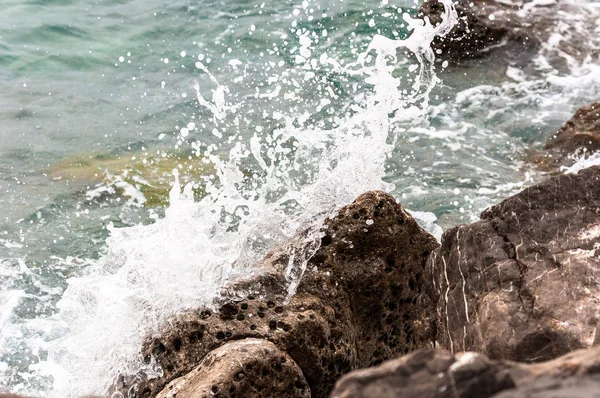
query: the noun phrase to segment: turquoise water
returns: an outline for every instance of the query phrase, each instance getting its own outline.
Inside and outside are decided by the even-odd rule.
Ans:
[[[48,358],[47,342],[66,334],[67,324],[43,323],[54,318],[70,277],[86,274],[109,249],[109,224],[119,227],[151,224],[165,216],[165,203],[140,205],[135,182],[122,185],[114,177],[96,177],[109,167],[102,159],[119,160],[118,174],[138,169],[140,159],[165,158],[166,168],[181,166],[180,173],[201,163],[207,153],[223,159],[235,145],[256,135],[264,138],[287,126],[333,131],[359,112],[355,108],[373,89],[361,76],[334,72],[322,59],[323,54],[343,65],[354,62],[376,34],[402,40],[410,34],[401,14],[416,15],[417,4],[412,2],[312,1],[241,2],[177,1],[56,1],[4,1],[0,8],[0,198],[4,213],[0,220],[0,390],[49,394],[58,376],[43,365]],[[436,62],[438,82],[424,115],[392,124],[388,142],[394,145],[381,176],[387,187],[432,232],[475,220],[481,210],[544,176],[525,162],[530,151],[540,147],[578,107],[598,99],[600,76],[597,44],[590,40],[585,49],[591,56],[562,69],[538,67],[540,59],[557,55],[552,46],[514,60],[490,58],[446,67]],[[220,119],[198,102],[195,85],[209,103],[213,91],[222,86],[227,103],[236,105]],[[266,180],[257,161],[243,160],[241,185],[247,184],[246,196]],[[585,18],[572,21],[571,28],[599,38],[598,3],[591,2]],[[392,72],[410,87],[415,59],[406,52],[400,52]],[[65,159],[95,159],[93,171],[75,177],[64,171]],[[209,181],[211,171],[195,173],[198,190]],[[310,185],[312,176],[309,171],[293,183]],[[307,163],[300,166],[301,171],[313,167]]]

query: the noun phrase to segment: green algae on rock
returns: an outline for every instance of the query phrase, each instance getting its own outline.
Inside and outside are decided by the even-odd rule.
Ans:
[[[205,195],[204,184],[199,183],[215,173],[214,164],[207,158],[198,158],[189,151],[166,151],[156,150],[152,152],[141,152],[114,154],[99,154],[77,155],[63,159],[51,166],[48,170],[48,174],[52,180],[57,181],[65,180],[98,188],[107,188],[110,193],[132,198],[136,205],[150,207],[162,206],[168,204],[169,193],[172,187],[174,179],[173,171],[177,169],[180,181],[184,184],[194,181],[194,197],[199,198]]]

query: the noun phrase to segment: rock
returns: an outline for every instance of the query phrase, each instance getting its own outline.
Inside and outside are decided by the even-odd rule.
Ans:
[[[525,364],[506,361],[494,361],[481,354],[470,352],[453,355],[445,351],[431,349],[418,351],[397,359],[388,361],[376,367],[354,371],[338,380],[330,398],[410,398],[417,397],[456,398],[478,398],[557,397],[588,398],[597,397],[600,385],[600,348],[596,348],[577,351],[552,361],[538,364]]]
[[[355,371],[343,377],[337,382],[330,398],[365,398],[372,397],[385,398],[446,397],[450,398],[459,397],[485,398],[505,389],[514,387],[514,382],[503,373],[502,365],[494,364],[483,355],[471,353],[467,353],[457,357],[444,351],[430,349],[418,351],[398,359],[388,361],[379,366]]]
[[[458,21],[449,34],[442,38],[436,38],[432,45],[439,55],[448,59],[454,59],[471,58],[481,55],[482,51],[491,46],[499,43],[512,32],[510,28],[514,28],[514,22],[507,16],[509,8],[504,4],[493,0],[484,2],[480,0],[471,1],[465,0],[454,1],[458,17]],[[420,7],[419,16],[427,16],[433,25],[440,24],[444,7],[438,0],[426,0]],[[492,21],[488,16],[493,13],[496,18]]]
[[[258,268],[260,272],[244,280],[232,282],[216,305],[216,311],[205,308],[180,314],[173,319],[156,335],[147,340],[142,350],[147,361],[154,360],[163,369],[163,377],[149,381],[141,375],[122,375],[114,390],[135,392],[136,397],[154,397],[170,382],[191,372],[213,351],[230,342],[245,339],[262,339],[271,342],[297,364],[306,379],[313,397],[326,397],[338,378],[353,369],[377,364],[396,355],[430,345],[433,336],[429,321],[433,308],[427,296],[422,294],[423,275],[426,258],[437,246],[435,239],[420,228],[411,216],[390,195],[377,191],[364,193],[353,203],[341,209],[334,218],[326,222],[320,248],[310,260],[294,294],[289,298],[284,272],[289,260],[289,251],[281,248],[270,253]],[[211,384],[207,378],[203,385]]]
[[[486,354],[491,358],[533,362],[545,361],[579,348],[589,347],[599,342],[600,286],[596,277],[600,269],[600,167],[595,166],[581,171],[577,174],[561,175],[531,187],[483,212],[479,221],[470,225],[458,226],[444,233],[441,247],[432,253],[426,265],[427,290],[436,307],[436,339],[439,346],[452,352],[474,351]]]
[[[236,395],[259,397],[287,397],[310,398],[310,390],[301,370],[293,360],[269,341],[261,339],[244,339],[230,342],[210,352],[195,369],[186,375],[171,382],[156,398],[181,398],[222,397]]]
[[[556,378],[542,378],[524,386],[495,395],[495,398],[593,398],[597,398],[600,390],[600,376],[588,377],[583,377]]]
[[[572,118],[567,121],[547,143],[544,148],[544,152],[541,163],[546,163],[552,168],[557,168],[560,166],[571,166],[574,162],[573,157],[585,153],[591,154],[600,150],[600,102],[596,102],[578,109]]]
[[[527,64],[539,50],[543,50],[545,60],[553,67],[561,69],[568,68],[566,58],[581,61],[587,56],[598,57],[589,37],[595,33],[594,14],[584,5],[562,0],[540,3],[532,0],[516,1],[494,0],[454,0],[454,5],[458,15],[458,21],[451,31],[443,38],[436,38],[431,45],[439,57],[455,61],[498,53],[497,61],[512,65],[516,62]],[[436,0],[425,0],[420,8],[419,17],[427,17],[434,25],[440,23],[444,6]],[[551,46],[542,46],[557,35],[561,38]],[[566,31],[562,28],[566,22],[573,28]]]

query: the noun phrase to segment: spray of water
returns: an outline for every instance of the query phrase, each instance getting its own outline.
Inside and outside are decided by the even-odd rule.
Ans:
[[[433,26],[427,21],[403,16],[413,34],[405,40],[393,40],[377,35],[354,63],[343,65],[323,54],[317,60],[333,74],[351,76],[372,88],[368,94],[356,99],[349,116],[333,129],[312,128],[297,124],[294,117],[281,115],[282,126],[272,131],[257,131],[249,140],[235,139],[227,155],[207,152],[206,156],[215,166],[216,176],[206,181],[206,196],[198,201],[193,198],[193,183],[181,188],[175,171],[176,182],[170,194],[170,205],[164,217],[152,225],[127,228],[111,228],[107,255],[90,267],[86,275],[71,279],[58,305],[59,312],[53,319],[55,330],[63,330],[62,337],[53,342],[48,360],[39,367],[52,370],[55,397],[73,397],[106,391],[117,375],[145,373],[150,378],[161,370],[142,362],[139,351],[143,337],[154,332],[176,312],[211,304],[226,282],[240,275],[248,275],[270,246],[287,242],[300,230],[305,231],[302,239],[288,245],[290,259],[286,273],[292,295],[309,259],[318,247],[323,221],[362,192],[372,189],[392,189],[382,179],[385,161],[394,147],[393,126],[399,122],[422,117],[427,110],[429,93],[437,82],[430,45],[435,36],[445,35],[456,21],[456,13],[450,0],[443,0],[446,16],[441,24]],[[196,66],[209,76],[215,86],[210,101],[196,87],[199,106],[210,110],[214,124],[225,123],[227,116],[238,111],[239,106],[228,102],[229,89],[218,81],[202,63]],[[409,50],[419,64],[408,78],[395,75],[397,52]],[[243,170],[248,162],[257,165],[251,175]],[[311,53],[306,47],[302,53],[308,57]],[[190,131],[182,129],[182,137]]]

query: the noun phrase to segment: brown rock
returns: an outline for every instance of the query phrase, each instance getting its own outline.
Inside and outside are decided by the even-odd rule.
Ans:
[[[288,250],[277,249],[266,257],[258,275],[232,283],[216,306],[219,310],[200,309],[177,315],[159,334],[147,340],[142,352],[148,361],[152,358],[162,367],[164,374],[160,379],[147,380],[141,375],[123,376],[115,388],[122,391],[132,390],[137,398],[154,396],[171,381],[189,373],[213,351],[231,341],[251,338],[268,340],[292,358],[303,372],[313,397],[325,397],[340,376],[356,368],[377,364],[389,358],[430,344],[432,336],[428,319],[432,309],[427,296],[422,295],[423,273],[426,257],[438,246],[434,238],[422,230],[408,213],[389,195],[382,192],[369,192],[362,195],[352,204],[341,209],[336,217],[327,221],[320,248],[309,262],[294,295],[288,298],[284,270],[289,260]]]
[[[455,398],[489,398],[554,397],[587,398],[598,397],[600,382],[600,348],[576,351],[552,361],[533,365],[504,361],[494,361],[481,354],[470,352],[455,355],[439,350],[421,350],[400,358],[388,361],[377,367],[354,371],[340,379],[332,393],[330,398],[412,398],[416,397]]]
[[[600,308],[600,286],[596,279],[600,266],[600,167],[591,167],[573,175],[560,175],[533,186],[485,211],[478,222],[453,228],[443,235],[441,247],[432,253],[426,267],[429,295],[437,303],[436,322],[438,345],[452,352],[473,351],[484,353],[491,358],[533,362],[548,360],[578,348],[589,347],[597,343]]]
[[[553,169],[559,166],[569,166],[573,164],[573,155],[580,154],[583,152],[592,153],[600,150],[600,102],[596,102],[578,109],[572,118],[567,121],[547,143],[544,148],[545,163],[549,163]]]
[[[285,353],[280,350],[272,343],[263,339],[245,339],[230,342],[208,353],[199,365],[192,371],[186,375],[171,382],[156,398],[191,398],[239,396],[252,397],[310,398],[310,390],[301,370],[293,360]]]
[[[533,0],[526,0],[518,3],[499,0],[453,0],[458,16],[458,22],[445,37],[435,39],[431,46],[442,59],[459,60],[497,54],[495,60],[504,64],[509,60],[514,67],[515,62],[525,66],[550,38],[554,32],[559,32],[563,24],[568,23],[576,27],[570,29],[568,34],[563,34],[559,42],[553,50],[546,49],[544,53],[545,58],[554,68],[569,69],[564,58],[564,54],[581,61],[587,56],[598,57],[594,48],[590,43],[589,35],[593,35],[595,30],[594,22],[584,5],[562,0],[545,4],[535,4]],[[436,0],[425,0],[420,9],[419,15],[428,17],[434,25],[440,23],[444,6]]]

